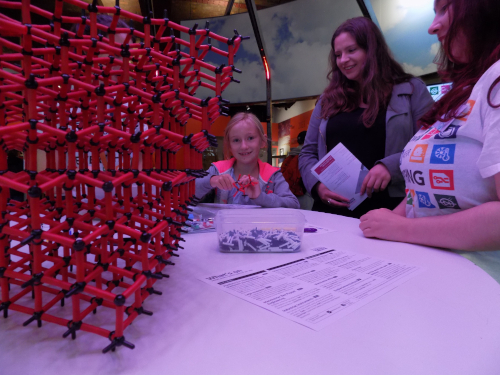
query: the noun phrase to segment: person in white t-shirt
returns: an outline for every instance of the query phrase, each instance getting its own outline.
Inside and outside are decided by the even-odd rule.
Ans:
[[[423,126],[408,143],[401,155],[400,165],[406,184],[406,197],[400,205],[392,211],[384,209],[374,210],[361,217],[360,226],[365,236],[444,248],[456,250],[482,267],[500,282],[500,24],[500,0],[435,0],[434,9],[436,14],[428,33],[436,35],[441,43],[441,51],[437,61],[439,72],[445,80],[453,82],[453,87],[421,120]]]

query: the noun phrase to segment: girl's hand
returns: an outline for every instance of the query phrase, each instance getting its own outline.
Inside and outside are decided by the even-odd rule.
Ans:
[[[233,185],[234,181],[232,177],[228,174],[222,174],[224,175],[213,176],[211,177],[210,182],[211,187],[216,188],[223,190],[230,190],[234,187]]]
[[[391,179],[391,175],[383,163],[379,163],[372,168],[369,172],[364,179],[362,184],[360,193],[362,194],[367,193],[368,197],[371,197],[373,191],[377,192],[385,190]]]
[[[248,198],[254,199],[258,197],[261,193],[261,189],[258,180],[253,177],[248,175],[243,175],[238,182],[238,184],[245,185],[250,185],[246,188],[245,189],[245,194],[250,197]]]
[[[330,206],[345,207],[349,207],[349,200],[346,198],[331,191],[320,181],[317,187],[317,192],[321,200],[326,204]]]
[[[375,237],[380,239],[405,242],[405,237],[406,225],[410,219],[403,217],[392,211],[384,208],[371,211],[361,217],[359,227],[362,230],[365,237]]]

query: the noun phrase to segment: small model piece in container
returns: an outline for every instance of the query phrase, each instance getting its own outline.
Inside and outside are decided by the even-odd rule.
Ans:
[[[295,252],[300,251],[301,246],[305,220],[303,214],[295,210],[278,208],[279,209],[259,209],[250,211],[236,209],[219,211],[215,219],[219,244],[219,248],[221,252]]]

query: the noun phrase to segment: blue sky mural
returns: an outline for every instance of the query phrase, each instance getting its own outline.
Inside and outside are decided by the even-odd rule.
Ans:
[[[417,76],[434,72],[436,72],[436,66],[433,62],[435,56],[439,49],[439,43],[436,35],[429,35],[427,31],[434,17],[433,4],[434,0],[365,0],[373,19],[375,18],[385,37],[387,42],[397,61],[401,63],[407,72],[411,73]]]
[[[266,49],[266,54],[271,67],[273,101],[319,95],[327,84],[326,78],[331,37],[335,29],[346,19],[362,15],[355,0],[299,0],[285,4],[261,10],[258,14]],[[427,35],[427,29],[433,19],[432,0],[412,0],[411,4],[406,0],[372,0],[368,5],[385,35],[388,43],[398,61],[403,64],[406,70],[418,76],[436,70],[432,62],[438,46],[436,37]],[[235,66],[244,72],[240,75],[235,73],[235,78],[242,82],[238,84],[232,83],[222,95],[233,103],[241,103],[265,101],[265,83],[264,70],[247,12],[226,17],[209,19],[212,32],[228,37],[233,36],[236,28],[239,34],[253,37],[243,42],[235,58]],[[216,65],[222,63],[224,59],[209,54],[205,60]],[[205,20],[181,22],[184,26],[192,27],[196,21],[203,28]],[[213,96],[208,90],[200,89],[198,97]],[[226,50],[228,46],[219,46],[217,41],[213,41],[213,45]]]

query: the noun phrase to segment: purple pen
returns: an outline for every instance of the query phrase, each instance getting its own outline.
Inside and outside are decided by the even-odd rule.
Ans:
[[[312,233],[317,232],[317,229],[315,228],[304,228],[304,232],[308,233]]]

